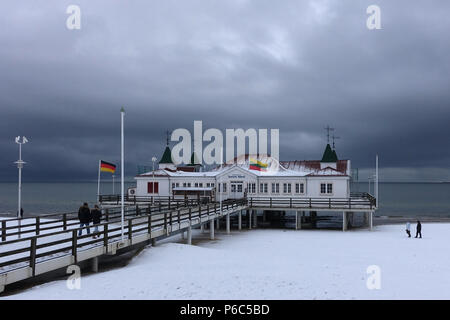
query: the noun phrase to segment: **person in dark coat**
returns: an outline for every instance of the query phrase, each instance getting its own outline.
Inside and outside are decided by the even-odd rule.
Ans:
[[[88,227],[87,230],[87,234],[91,234],[90,233],[89,223],[91,222],[91,212],[87,203],[84,203],[83,206],[80,207],[78,212],[78,216],[80,223],[80,228],[84,227],[84,226]],[[78,235],[81,236],[82,234],[82,229],[80,229]]]
[[[421,239],[422,238],[421,229],[421,225],[420,221],[417,221],[416,231],[416,235],[415,237],[416,239],[419,235]]]
[[[95,228],[94,231],[94,238],[98,237],[99,236],[95,234],[98,233],[98,226],[101,222],[101,216],[102,214],[100,209],[98,205],[95,205],[93,210],[91,212],[93,224]]]

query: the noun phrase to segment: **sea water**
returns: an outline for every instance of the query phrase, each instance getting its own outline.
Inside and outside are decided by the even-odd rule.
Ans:
[[[417,216],[450,217],[450,183],[379,183],[379,208],[376,212],[376,216]],[[62,212],[76,212],[83,202],[88,202],[91,207],[96,202],[97,182],[69,182],[65,183],[53,182],[24,182],[22,188],[22,205],[25,215],[29,215]],[[17,183],[0,183],[0,213],[4,214],[15,215],[17,211]],[[101,189],[101,194],[113,194],[112,182],[102,182]],[[367,183],[357,183],[352,186],[352,191],[368,191],[369,187]],[[117,181],[115,187],[115,193],[119,193],[120,185]],[[134,185],[132,181],[125,183],[125,189]],[[373,184],[370,191],[373,195]]]

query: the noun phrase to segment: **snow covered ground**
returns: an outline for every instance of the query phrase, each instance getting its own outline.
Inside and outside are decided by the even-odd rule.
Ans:
[[[5,296],[0,299],[450,299],[450,224],[423,224],[423,239],[406,238],[403,225],[387,225],[376,227],[374,231],[360,230],[346,232],[318,230],[273,230],[263,229],[239,232],[235,231],[230,235],[219,232],[215,241],[206,240],[207,234],[194,233],[194,240],[205,238],[191,246],[180,243],[162,243],[153,248],[147,247],[125,267],[82,276],[80,290],[68,290],[65,281],[56,281],[35,287],[11,296]],[[369,290],[366,284],[368,277],[367,266],[378,265],[381,272],[380,289]]]

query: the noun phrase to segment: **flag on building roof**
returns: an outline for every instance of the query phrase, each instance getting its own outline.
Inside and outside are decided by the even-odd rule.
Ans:
[[[103,172],[108,172],[115,173],[116,167],[116,165],[109,163],[105,161],[101,160],[100,166],[100,170]]]
[[[249,169],[251,170],[262,171],[266,171],[268,166],[266,163],[261,162],[261,161],[250,158],[250,164]]]

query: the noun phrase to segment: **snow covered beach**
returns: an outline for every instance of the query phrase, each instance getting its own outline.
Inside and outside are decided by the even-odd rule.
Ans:
[[[406,238],[403,225],[389,225],[377,226],[372,232],[362,229],[345,232],[318,230],[280,230],[260,229],[240,232],[234,231],[230,236],[219,232],[215,241],[206,240],[206,235],[195,233],[193,246],[167,241],[154,247],[147,247],[125,267],[98,273],[81,275],[81,290],[69,290],[64,279],[31,288],[15,295],[4,296],[0,299],[450,299],[450,278],[448,274],[450,260],[448,235],[450,230],[450,224],[423,224],[423,239]],[[381,272],[381,289],[368,290],[366,283],[368,278],[367,266],[378,265]]]

